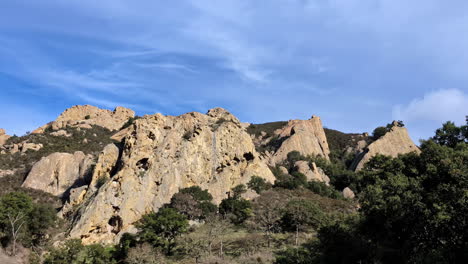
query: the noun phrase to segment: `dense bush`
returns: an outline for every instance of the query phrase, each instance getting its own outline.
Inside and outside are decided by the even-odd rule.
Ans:
[[[322,196],[328,197],[334,199],[342,199],[343,197],[341,193],[336,190],[332,187],[328,186],[323,182],[313,181],[311,181],[307,183],[307,188],[313,192]]]
[[[259,194],[264,191],[269,189],[273,186],[269,183],[265,180],[265,179],[258,176],[252,176],[252,177],[248,184],[247,185],[250,189],[254,190],[257,194]]]
[[[201,220],[206,218],[213,214],[217,211],[217,206],[212,203],[213,196],[206,190],[202,190],[199,186],[195,186],[191,187],[182,189],[176,194],[172,197],[169,206],[175,209],[179,212],[187,216],[188,219],[193,220]]]

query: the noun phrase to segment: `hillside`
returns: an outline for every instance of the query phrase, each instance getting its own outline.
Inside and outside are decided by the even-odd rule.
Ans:
[[[157,114],[135,118],[133,110],[118,108],[112,111],[89,106],[75,106],[62,113],[57,119],[22,137],[6,137],[0,146],[0,226],[4,251],[19,263],[311,263],[355,263],[359,261],[389,263],[385,261],[392,254],[403,263],[407,260],[406,250],[420,249],[419,257],[428,250],[439,257],[459,258],[458,251],[447,251],[447,246],[431,244],[424,248],[419,248],[421,241],[412,243],[419,229],[409,231],[408,227],[427,228],[426,223],[437,230],[449,224],[461,223],[467,205],[459,205],[460,212],[444,208],[444,213],[454,217],[441,219],[420,212],[432,212],[434,199],[443,204],[457,204],[468,181],[466,142],[463,137],[466,127],[460,127],[456,145],[444,146],[446,134],[458,130],[442,128],[434,138],[424,143],[420,149],[413,144],[401,123],[393,123],[382,137],[370,137],[366,134],[348,134],[323,127],[321,119],[315,115],[307,120],[291,120],[245,126],[233,115],[223,108],[210,109],[206,114],[193,112],[177,116]],[[455,195],[449,201],[438,186],[430,183],[439,181],[444,186],[449,186]],[[437,173],[424,164],[437,164]],[[463,250],[463,244],[450,244],[458,250]],[[435,194],[429,197],[424,196],[425,191]],[[438,236],[423,238],[436,241]],[[421,213],[412,216],[411,210]],[[447,178],[433,178],[439,174]],[[456,243],[465,238],[462,234]],[[439,221],[434,227],[431,221]]]

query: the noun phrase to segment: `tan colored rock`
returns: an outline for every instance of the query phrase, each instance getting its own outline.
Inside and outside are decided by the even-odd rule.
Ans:
[[[279,169],[282,173],[286,175],[290,173],[289,172],[288,169],[283,166],[280,166]]]
[[[307,161],[298,161],[296,162],[295,163],[295,167],[297,171],[305,175],[307,179],[307,181],[315,181],[324,182],[328,185],[330,180],[329,180],[328,176],[324,173],[322,169],[317,167],[315,163],[312,163],[312,170],[310,167]]]
[[[4,145],[6,142],[11,136],[7,135],[6,136],[6,131],[4,129],[0,129],[0,146]]]
[[[23,143],[21,143],[19,148],[21,151],[21,153],[24,153],[29,150],[37,151],[41,149],[44,146],[41,144],[29,143],[25,142]]]
[[[121,142],[130,131],[132,131],[133,128],[131,126],[129,127],[128,127],[119,131],[112,136],[111,139],[115,140],[119,142]]]
[[[51,133],[50,134],[50,135],[55,136],[70,137],[73,135],[64,130],[59,130]]]
[[[41,190],[57,196],[61,196],[73,186],[79,186],[86,183],[86,178],[93,163],[93,157],[90,155],[86,155],[82,152],[75,152],[74,154],[64,153],[55,153],[43,158],[33,166],[22,186],[23,187]]]
[[[90,185],[93,189],[96,185],[98,179],[103,177],[109,179],[113,176],[111,175],[115,168],[116,167],[120,152],[119,148],[114,144],[108,144],[104,149],[98,156],[98,161],[95,167]]]
[[[389,132],[388,132],[383,136],[370,144],[366,149],[367,151],[362,152],[354,162],[353,166],[355,169],[357,171],[363,168],[365,164],[373,157],[378,154],[387,155],[387,156],[396,157],[400,154],[404,154],[412,152],[420,153],[419,149],[413,142],[409,136],[408,132],[406,128],[394,125]]]
[[[74,207],[82,203],[85,198],[85,196],[87,192],[88,186],[82,186],[80,187],[74,188],[70,190],[67,202],[64,205],[59,213],[60,218],[61,217],[68,217],[68,215],[74,211]]]
[[[118,130],[131,118],[135,116],[134,111],[123,107],[118,107],[113,111],[101,109],[97,107],[88,105],[77,105],[66,110],[54,121],[33,131],[33,133],[43,133],[50,127],[54,130],[59,130],[68,127],[75,127],[89,129],[94,125],[100,126],[112,130]]]
[[[303,156],[314,155],[319,155],[329,160],[329,154],[330,152],[325,133],[320,118],[316,116],[312,116],[312,118],[308,120],[290,120],[287,125],[281,129],[274,132],[281,138],[287,138],[273,156],[270,160],[270,164],[273,165],[283,162],[286,158],[288,153],[292,151],[299,151]]]
[[[0,170],[0,178],[7,176],[12,175],[16,172],[15,170],[11,170],[7,169],[9,170]]]
[[[223,109],[218,108],[210,110],[206,115],[194,112],[178,116],[165,116],[158,114],[144,117],[136,121],[124,139],[123,152],[119,161],[119,169],[108,182],[103,185],[91,199],[71,231],[70,237],[79,238],[86,244],[97,242],[108,243],[116,242],[123,233],[134,230],[134,224],[146,213],[157,210],[182,188],[196,185],[208,190],[214,196],[214,202],[219,203],[235,185],[248,183],[253,174],[262,177],[272,183],[275,178],[266,164],[260,160],[250,137],[242,127],[238,119]],[[109,168],[99,164],[95,167]]]
[[[14,154],[19,152],[24,153],[28,151],[29,150],[37,151],[41,149],[43,146],[42,144],[28,143],[27,141],[23,141],[23,142],[17,144],[7,145],[2,146],[3,152],[5,153]]]
[[[347,187],[343,190],[342,194],[343,193],[344,198],[350,199],[354,199],[355,197],[355,195],[353,191],[348,187]]]

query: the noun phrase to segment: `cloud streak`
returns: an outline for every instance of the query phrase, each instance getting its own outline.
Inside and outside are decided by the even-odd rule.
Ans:
[[[327,126],[347,131],[371,130],[395,117],[414,123],[421,119],[437,122],[457,113],[466,99],[468,80],[465,70],[468,66],[468,38],[462,33],[468,23],[468,18],[461,10],[468,8],[466,1],[454,0],[449,4],[436,0],[416,0],[411,2],[400,0],[294,0],[290,1],[272,0],[267,4],[258,1],[236,0],[217,1],[193,0],[170,2],[143,0],[61,1],[45,0],[38,3],[19,0],[4,4],[5,16],[0,17],[0,72],[14,77],[49,94],[58,94],[72,106],[76,101],[91,103],[111,108],[119,104],[138,107],[143,112],[161,111],[169,115],[216,106],[228,107],[246,121],[255,122],[295,118],[307,118],[312,114],[321,115]],[[444,101],[440,111],[434,111],[433,106],[442,97]],[[451,90],[439,90],[445,87],[456,87]]]

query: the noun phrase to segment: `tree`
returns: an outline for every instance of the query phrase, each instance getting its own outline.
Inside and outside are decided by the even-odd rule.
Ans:
[[[232,189],[232,194],[234,199],[240,199],[242,195],[243,194],[247,192],[247,189],[245,185],[244,184],[240,184],[236,186]]]
[[[47,204],[34,204],[33,208],[28,216],[28,221],[27,225],[28,229],[28,234],[27,238],[31,245],[39,245],[45,240],[47,236],[47,232],[50,227],[53,226],[57,219],[56,211],[51,205]]]
[[[447,121],[449,122],[444,123],[442,128],[436,129],[436,135],[432,139],[438,144],[454,148],[458,143],[468,143],[468,125],[457,127],[453,122]]]
[[[289,201],[283,212],[281,220],[284,231],[295,231],[295,245],[298,245],[299,232],[304,231],[309,227],[317,228],[325,223],[325,215],[317,205],[313,202],[309,200],[297,199]]]
[[[209,215],[214,213],[217,211],[217,207],[212,202],[213,197],[207,190],[203,190],[197,186],[182,189],[176,194],[172,197],[169,206],[176,209],[181,213],[185,215],[191,220],[196,220],[205,219]]]
[[[174,208],[162,208],[156,213],[151,213],[143,216],[138,226],[141,230],[138,235],[141,241],[149,243],[155,247],[159,247],[165,250],[167,255],[171,255],[175,244],[175,238],[188,230],[188,221],[186,216],[177,212]]]
[[[245,184],[240,184],[236,186],[231,190],[232,195],[227,198],[222,200],[219,206],[219,213],[226,218],[228,218],[232,223],[237,225],[241,224],[246,220],[252,215],[252,206],[251,202],[241,197],[243,193],[247,191]]]
[[[280,227],[280,222],[282,214],[281,208],[284,206],[285,202],[283,198],[274,191],[269,191],[261,193],[263,194],[254,200],[253,207],[254,212],[251,223],[255,228],[259,229],[264,232],[267,239],[268,247],[271,247],[271,242],[272,234],[277,231]]]
[[[240,190],[245,190],[245,184],[243,188],[239,187],[238,190],[234,190],[234,197],[229,197],[221,202],[219,206],[219,213],[225,217],[230,218],[231,222],[238,225],[243,223],[247,218],[251,216],[252,212],[252,206],[251,202],[245,199],[241,198],[239,194]]]
[[[252,176],[252,178],[251,179],[247,185],[249,188],[253,190],[258,194],[271,188],[273,186],[265,180],[265,179],[258,176]]]
[[[29,196],[24,193],[20,192],[12,192],[0,198],[0,223],[2,230],[6,231],[7,235],[6,239],[12,241],[12,255],[16,255],[16,251],[18,239],[22,232],[26,229],[28,220],[28,216],[33,209],[33,204],[32,200]]]
[[[129,249],[128,255],[125,260],[125,263],[132,264],[163,264],[167,262],[164,259],[164,255],[159,252],[154,250],[154,249],[151,245],[147,243],[142,243],[144,244],[139,244],[135,247]]]

